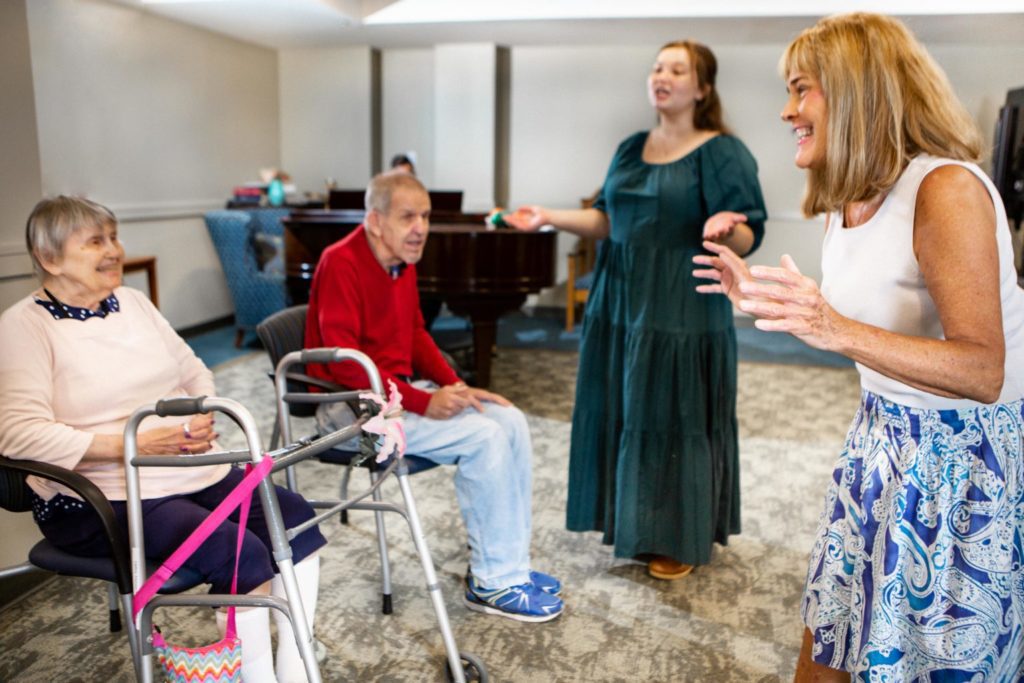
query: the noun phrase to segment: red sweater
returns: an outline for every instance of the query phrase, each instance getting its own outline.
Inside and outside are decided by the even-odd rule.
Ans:
[[[398,377],[409,377],[415,373],[442,386],[459,381],[425,328],[420,308],[415,266],[406,267],[395,280],[379,263],[371,250],[364,227],[360,226],[351,234],[327,248],[318,262],[312,283],[305,332],[305,348],[328,347],[355,348],[367,354],[378,367],[386,390],[388,378],[394,380],[403,397],[403,406],[414,413],[425,414],[431,393],[413,387]],[[368,387],[366,373],[353,361],[328,365],[312,364],[306,369],[310,375],[355,388]]]

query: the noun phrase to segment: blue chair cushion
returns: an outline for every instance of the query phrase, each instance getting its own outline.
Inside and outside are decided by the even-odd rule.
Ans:
[[[594,278],[594,273],[591,271],[577,278],[574,283],[576,289],[585,290],[589,290],[592,286]]]
[[[82,576],[116,583],[116,578],[113,560],[108,557],[85,557],[65,552],[44,539],[33,546],[29,553],[29,560],[32,565],[58,574],[70,576]],[[181,568],[168,580],[160,591],[162,593],[178,593],[204,583],[200,575],[186,568]],[[152,563],[147,570],[150,575],[158,569],[158,565]]]
[[[256,255],[257,265],[261,272],[276,277],[284,277],[285,270],[283,236],[260,232],[255,232],[252,237]]]

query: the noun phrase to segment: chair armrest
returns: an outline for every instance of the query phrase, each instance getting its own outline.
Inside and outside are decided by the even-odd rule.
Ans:
[[[346,389],[341,385],[325,380],[319,379],[303,373],[297,372],[285,372],[285,379],[290,382],[299,382],[308,385],[317,387],[326,391],[332,392],[345,391]],[[275,375],[272,371],[266,374],[272,382],[275,378]]]
[[[111,504],[98,487],[85,477],[71,470],[48,463],[31,460],[13,459],[0,455],[0,467],[26,473],[59,483],[79,495],[96,512],[100,519],[111,550],[119,591],[122,595],[132,593],[132,586],[127,539],[125,532],[117,522]]]
[[[285,376],[288,381],[293,381],[300,382],[331,392],[342,392],[350,390],[339,384],[311,376],[304,373],[292,372],[286,372]]]
[[[337,383],[310,376],[304,373],[288,371],[284,375],[289,384],[293,382],[305,384],[307,388],[313,386],[322,390],[327,394],[341,393],[352,394],[351,398],[340,398],[336,400],[347,402],[355,415],[360,413],[360,401],[353,395],[359,391],[369,391],[369,389],[351,390],[344,386]],[[292,396],[291,400],[284,399],[292,405],[309,402],[303,401],[302,397],[308,395],[313,396],[312,392],[289,389],[288,395]],[[271,379],[274,380],[274,375],[270,374]],[[329,398],[327,402],[333,402]]]

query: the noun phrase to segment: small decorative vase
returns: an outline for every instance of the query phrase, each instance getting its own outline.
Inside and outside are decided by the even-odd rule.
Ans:
[[[283,205],[285,201],[285,193],[283,184],[280,179],[275,179],[270,182],[267,191],[267,198],[270,205],[275,207],[279,207]]]

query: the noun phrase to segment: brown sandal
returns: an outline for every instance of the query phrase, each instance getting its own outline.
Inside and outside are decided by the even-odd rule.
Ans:
[[[657,556],[649,561],[648,566],[648,572],[652,577],[664,580],[676,580],[684,577],[691,573],[694,567],[691,565],[680,563],[671,558],[663,556]]]

